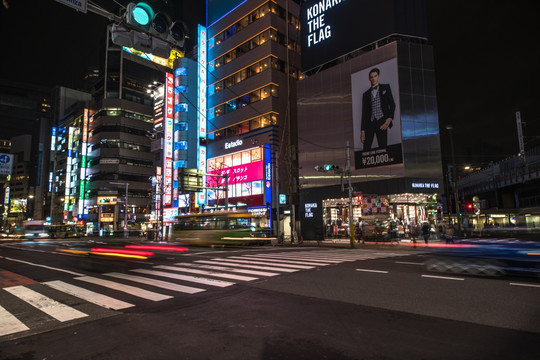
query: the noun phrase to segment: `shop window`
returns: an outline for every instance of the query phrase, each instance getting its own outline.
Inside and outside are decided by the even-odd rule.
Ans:
[[[232,156],[230,155],[223,157],[223,164],[225,167],[229,167],[233,166],[232,163]]]
[[[252,190],[251,188],[252,194],[253,195],[258,195],[263,194],[263,190],[262,181],[252,181],[251,184]]]
[[[241,183],[241,195],[244,196],[248,196],[252,195],[252,187],[250,182],[246,182],[248,183]]]
[[[241,153],[236,153],[232,155],[233,159],[233,166],[241,165],[242,163],[242,157]]]
[[[261,161],[262,159],[262,153],[261,148],[256,148],[252,150],[251,151],[251,160],[252,162]]]
[[[242,164],[246,164],[251,163],[251,151],[249,150],[247,151],[243,151],[242,154]]]

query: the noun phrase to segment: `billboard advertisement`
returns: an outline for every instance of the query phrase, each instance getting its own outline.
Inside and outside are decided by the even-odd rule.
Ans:
[[[394,58],[351,74],[351,85],[353,113],[353,123],[355,158],[355,168],[360,169],[403,163],[402,149],[401,120],[399,97],[397,59]]]
[[[300,17],[302,37],[302,70],[307,71],[356,50],[393,35],[427,38],[427,30],[424,0],[379,0],[375,1],[367,0],[333,0],[329,1],[307,0],[301,4],[301,10]]]

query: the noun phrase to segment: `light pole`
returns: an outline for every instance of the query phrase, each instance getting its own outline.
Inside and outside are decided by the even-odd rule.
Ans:
[[[457,219],[458,231],[459,232],[461,226],[461,222],[459,204],[459,197],[457,183],[457,173],[456,169],[455,156],[453,136],[453,125],[447,125],[446,128],[450,134],[451,153],[452,159],[452,170],[453,174],[452,179],[454,194],[454,198],[456,214]]]
[[[127,238],[129,234],[127,226],[127,221],[128,201],[128,191],[129,183],[114,182],[110,182],[109,184],[116,185],[125,185],[125,203],[124,220],[123,225],[124,237]]]

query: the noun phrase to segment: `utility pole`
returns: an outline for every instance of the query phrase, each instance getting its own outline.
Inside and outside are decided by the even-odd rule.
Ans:
[[[524,144],[523,130],[522,126],[523,124],[521,120],[521,116],[520,111],[515,112],[516,117],[516,121],[518,134],[519,148],[519,155],[521,159],[523,166],[526,166],[526,162]]]
[[[348,184],[349,204],[348,208],[349,212],[349,224],[350,240],[350,244],[351,248],[355,248],[355,230],[353,218],[352,194],[351,176],[350,153],[350,145],[348,140],[347,142],[347,166]]]
[[[446,128],[450,134],[451,150],[453,174],[452,178],[454,187],[454,195],[455,207],[457,219],[458,233],[461,228],[461,221],[459,204],[459,197],[457,181],[457,172],[455,160],[455,156],[453,136],[453,125],[447,125]]]
[[[129,183],[114,182],[110,182],[109,184],[116,185],[125,185],[125,205],[124,218],[123,227],[124,237],[126,238],[128,237],[129,233],[127,226],[127,222],[128,202],[128,191]]]

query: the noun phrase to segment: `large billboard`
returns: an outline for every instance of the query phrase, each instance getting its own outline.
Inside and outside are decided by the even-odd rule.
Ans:
[[[399,95],[397,58],[394,58],[351,74],[351,82],[354,144],[355,152],[355,168],[359,169],[403,163],[402,147],[400,102]]]
[[[302,3],[300,17],[302,37],[302,70],[306,71],[351,52],[393,35],[427,38],[427,30],[424,0],[324,0],[311,0]]]

